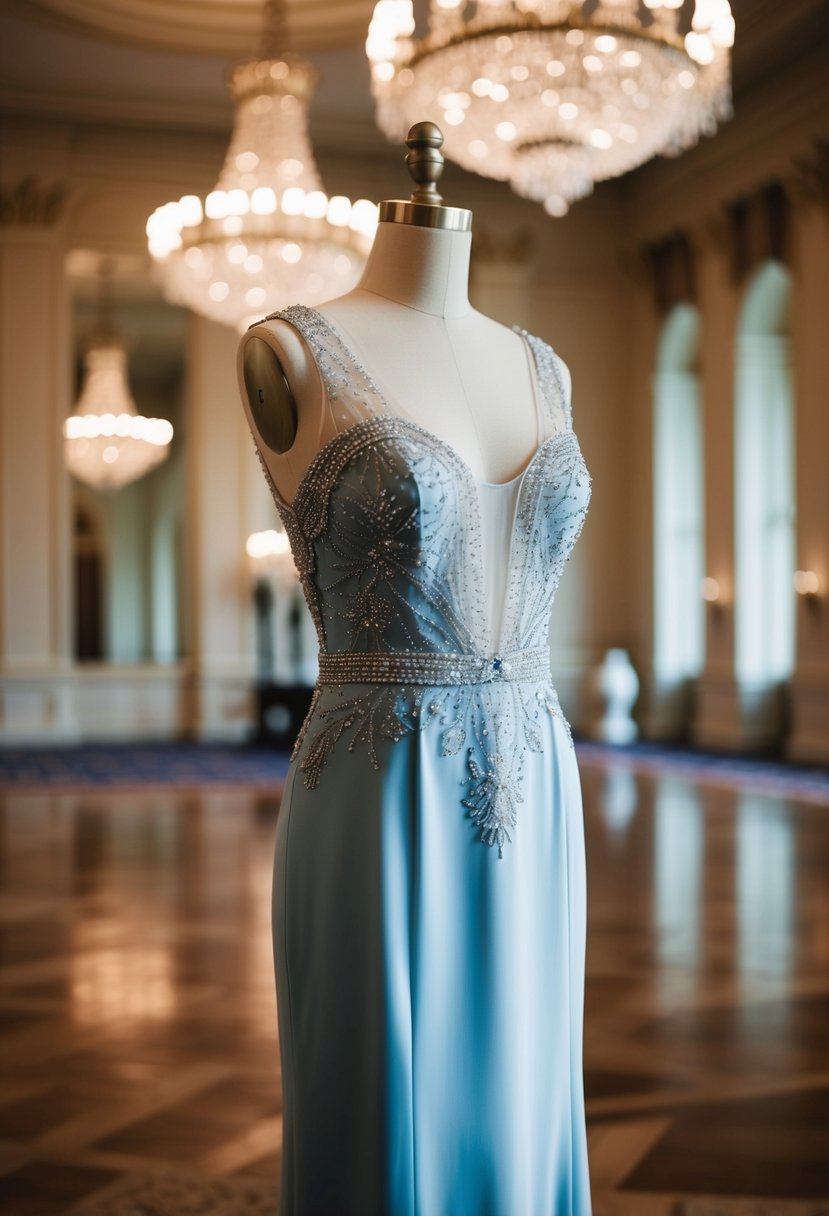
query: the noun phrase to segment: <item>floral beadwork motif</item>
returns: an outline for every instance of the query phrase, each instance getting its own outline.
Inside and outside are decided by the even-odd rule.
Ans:
[[[318,786],[327,761],[340,741],[349,751],[364,750],[375,770],[382,766],[381,747],[417,730],[438,731],[441,756],[466,755],[465,789],[460,798],[483,842],[501,851],[518,825],[525,754],[544,751],[544,716],[558,717],[573,742],[549,674],[549,615],[560,576],[584,523],[592,486],[573,428],[557,357],[548,344],[516,327],[532,350],[540,406],[549,431],[520,477],[506,572],[502,625],[495,654],[487,651],[488,625],[484,608],[485,573],[479,483],[455,449],[418,423],[393,412],[369,374],[329,322],[313,309],[296,306],[271,315],[292,324],[303,336],[317,364],[338,430],[309,463],[291,503],[282,498],[258,449],[257,454],[284,524],[320,642],[320,677],[292,753],[310,790]]]

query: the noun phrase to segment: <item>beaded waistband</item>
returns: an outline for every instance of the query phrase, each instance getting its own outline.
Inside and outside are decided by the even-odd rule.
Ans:
[[[431,685],[435,686],[546,679],[549,675],[549,646],[537,647],[488,657],[461,653],[414,652],[394,653],[348,652],[322,653],[319,657],[319,684],[335,685],[347,683],[391,683],[405,685]]]

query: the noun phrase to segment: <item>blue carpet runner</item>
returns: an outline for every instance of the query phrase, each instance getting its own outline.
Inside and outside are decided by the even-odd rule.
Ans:
[[[67,791],[152,786],[172,787],[211,786],[253,786],[273,790],[280,788],[287,773],[289,752],[250,746],[183,743],[118,744],[114,743],[59,747],[0,747],[0,791],[27,788]],[[798,766],[774,760],[697,752],[642,742],[624,748],[583,741],[576,743],[580,764],[620,765],[638,772],[664,775],[829,804],[829,768]]]
[[[64,747],[24,747],[0,748],[0,789],[43,788],[62,790],[149,786],[186,787],[197,785],[250,785],[274,789],[282,785],[288,768],[289,753],[262,748],[227,745],[203,745],[192,743],[117,744],[113,743]]]

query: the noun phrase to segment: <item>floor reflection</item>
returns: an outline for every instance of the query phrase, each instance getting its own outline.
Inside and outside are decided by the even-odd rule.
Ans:
[[[159,1020],[171,1018],[175,1014],[177,1003],[177,989],[174,985],[171,952],[163,947],[84,949],[82,931],[73,937],[70,959],[71,980],[72,1018],[78,1026],[96,1026],[112,1020]]]
[[[793,940],[795,865],[794,849],[795,831],[785,803],[778,799],[744,795],[738,798],[736,836],[736,897],[739,974],[748,989],[757,973],[788,977],[793,964],[794,944]]]
[[[281,1099],[270,923],[271,872],[277,800],[241,786],[234,790],[7,794],[0,805],[0,1211],[54,1216],[113,1186],[112,1213],[156,1209],[161,1178],[186,1177],[188,1194],[219,1176],[227,1185],[222,1211],[275,1211],[281,1140]],[[786,1214],[812,1213],[829,1192],[825,1147],[815,1129],[829,1125],[829,846],[825,807],[728,789],[591,757],[582,764],[588,867],[588,958],[585,1024],[585,1071],[595,1216],[678,1216],[715,1195],[724,1214],[730,1197],[787,1198]]]
[[[610,834],[617,837],[623,838],[636,812],[639,801],[637,784],[635,775],[630,768],[613,766],[607,768],[604,779],[601,802],[605,823]]]
[[[654,857],[653,864],[654,920],[657,937],[658,960],[663,967],[682,967],[689,996],[696,984],[701,954],[702,907],[705,849],[705,819],[696,788],[687,782],[664,779],[657,786],[654,804]]]
[[[591,1167],[596,1215],[760,1213],[764,1201],[788,1200],[784,1212],[812,1216],[829,1196],[829,1158],[822,1129],[829,1125],[829,835],[826,805],[745,791],[689,779],[687,762],[676,772],[636,771],[629,758],[588,754],[582,761],[588,865],[588,969],[586,989],[585,1060]]]

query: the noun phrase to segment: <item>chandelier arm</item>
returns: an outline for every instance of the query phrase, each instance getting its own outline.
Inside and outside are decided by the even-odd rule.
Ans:
[[[99,261],[97,278],[98,284],[96,308],[95,339],[99,341],[114,341],[117,333],[113,320],[114,308],[113,284],[115,268],[115,259],[111,256],[102,256]]]
[[[470,45],[481,39],[515,35],[524,32],[535,34],[565,32],[575,28],[597,35],[608,35],[649,41],[658,46],[666,46],[678,52],[691,62],[682,37],[675,32],[661,28],[655,31],[645,27],[634,30],[624,25],[599,24],[570,20],[547,22],[536,18],[526,21],[518,28],[514,22],[461,30],[448,35],[431,32],[416,42],[410,55],[400,61],[399,66],[414,67],[422,60],[437,52],[463,45]]]
[[[262,16],[261,49],[263,59],[276,58],[289,49],[288,23],[285,8],[284,0],[264,0]]]

